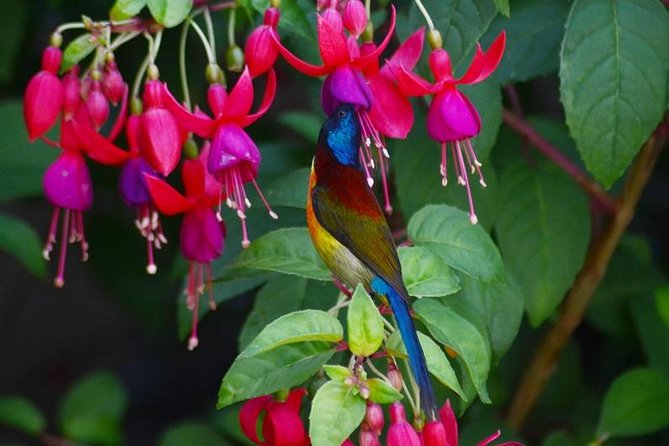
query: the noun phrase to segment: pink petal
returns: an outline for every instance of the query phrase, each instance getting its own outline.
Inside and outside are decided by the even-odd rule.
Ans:
[[[163,99],[164,105],[174,117],[181,127],[196,134],[201,137],[210,138],[216,126],[215,121],[208,117],[202,112],[197,113],[192,113],[183,107],[173,96],[168,90],[166,85],[163,85],[164,91]]]
[[[239,421],[242,432],[253,442],[259,445],[263,444],[259,439],[257,435],[257,422],[261,412],[264,410],[268,402],[272,400],[272,396],[268,395],[257,397],[246,401],[241,408],[239,414]]]
[[[29,136],[31,142],[49,130],[55,123],[61,110],[64,99],[64,89],[61,81],[56,75],[49,71],[40,71],[29,81],[24,97],[24,117]]]
[[[443,406],[439,411],[439,415],[442,422],[444,426],[446,432],[446,436],[449,446],[458,446],[458,429],[457,420],[450,404],[450,400],[446,400]]]
[[[164,181],[151,175],[145,173],[144,177],[152,199],[154,203],[160,212],[166,215],[173,215],[184,212],[192,208],[192,203],[175,189]]]
[[[383,134],[389,137],[402,139],[406,138],[412,127],[414,119],[412,106],[408,99],[401,93],[396,85],[380,74],[369,79],[369,85],[373,98],[372,107],[369,113],[371,119],[376,128]]]
[[[72,127],[84,150],[89,157],[98,163],[111,166],[118,166],[126,162],[129,157],[129,153],[116,146],[101,135],[97,131],[73,121]]]
[[[227,92],[225,86],[219,83],[213,83],[208,87],[207,94],[208,103],[211,111],[212,111],[214,118],[218,118],[224,113],[225,107],[227,100]]]
[[[393,79],[397,79],[397,71],[399,67],[403,67],[410,72],[414,68],[421,56],[424,43],[425,28],[421,27],[407,38],[387,61],[385,65],[381,70],[382,74]]]
[[[346,39],[341,29],[338,30],[331,21],[318,14],[318,22],[317,26],[318,30],[318,38],[320,53],[325,66],[334,68],[349,61],[350,57],[347,44]]]
[[[479,115],[476,109],[466,96],[453,88],[449,88],[442,91],[435,96],[428,110],[427,123],[428,133],[432,139],[441,142],[457,141],[476,136],[480,132],[481,124]]]
[[[267,414],[263,422],[263,437],[268,444],[274,446],[303,446],[307,438],[303,423],[298,412],[284,402],[274,401],[270,401],[267,405]]]
[[[182,182],[184,186],[186,197],[196,200],[203,196],[205,189],[205,165],[198,159],[189,159],[184,162],[182,169]]]
[[[223,249],[223,234],[221,230],[221,226],[213,210],[209,208],[203,208],[199,207],[185,213],[181,228],[180,237],[180,246],[182,254],[186,259],[203,263],[208,263],[220,257]]]
[[[243,127],[250,125],[266,113],[273,102],[276,92],[276,75],[274,69],[270,67],[268,74],[267,82],[261,104],[256,112],[248,115],[238,121],[240,126]]]
[[[142,119],[144,140],[146,145],[144,154],[146,158],[155,170],[164,176],[168,176],[176,167],[180,159],[182,139],[181,132],[173,115],[166,109],[154,107],[145,111]]]
[[[297,413],[300,411],[303,398],[307,393],[306,389],[299,387],[300,388],[295,388],[291,390],[285,403],[291,410]]]
[[[476,53],[469,68],[462,78],[457,81],[461,84],[470,84],[479,82],[485,79],[496,69],[500,62],[504,52],[506,40],[506,36],[505,31],[502,31],[493,42],[486,53],[481,51],[480,45],[478,45]]]
[[[273,66],[278,57],[278,50],[271,35],[274,35],[277,40],[280,39],[273,28],[267,25],[263,25],[254,30],[248,37],[244,47],[245,59],[251,75],[254,78],[262,74]]]
[[[501,435],[501,431],[497,430],[496,432],[490,435],[480,442],[476,444],[478,445],[476,446],[485,446],[495,440]]]
[[[343,23],[347,30],[356,38],[360,36],[365,29],[367,24],[367,16],[364,4],[359,0],[349,0],[345,6],[343,16]]]
[[[447,441],[446,431],[445,428],[440,420],[435,420],[427,423],[424,428],[422,433],[424,446],[451,446]]]
[[[43,180],[43,184],[45,195],[49,202],[53,205],[62,208],[78,211],[85,211],[91,207],[93,198],[93,194],[92,183],[89,172],[84,159],[80,152],[65,150],[49,167],[45,173]]]
[[[248,67],[246,67],[231,92],[226,102],[226,105],[223,111],[222,118],[228,120],[240,118],[246,116],[249,112],[253,102],[254,94],[253,87]]]
[[[261,160],[261,155],[256,145],[246,132],[239,127],[233,124],[227,124],[219,127],[212,141],[208,161],[208,171],[217,176],[225,170],[235,168],[240,170],[244,182],[249,181],[257,175],[257,171]]]
[[[434,93],[435,86],[416,74],[409,71],[402,66],[397,72],[399,90],[406,96],[422,96]]]
[[[221,194],[221,183],[205,168],[204,189],[203,196],[200,201],[205,205],[216,206],[221,199],[225,200],[225,196]],[[200,151],[198,158],[199,162],[206,167],[211,145],[210,141],[206,141]]]

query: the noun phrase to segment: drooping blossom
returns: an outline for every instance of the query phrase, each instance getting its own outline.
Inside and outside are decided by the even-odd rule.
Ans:
[[[183,256],[190,262],[186,290],[188,308],[193,312],[192,330],[188,343],[189,350],[194,349],[198,344],[197,328],[199,313],[199,297],[207,286],[209,293],[209,305],[212,310],[216,308],[211,289],[211,262],[221,256],[224,247],[225,225],[218,220],[212,208],[219,199],[219,186],[214,178],[209,175],[206,169],[207,146],[205,146],[197,159],[188,159],[182,165],[182,180],[185,190],[184,196],[160,178],[146,173],[144,175],[152,200],[160,212],[169,215],[184,214],[180,234],[180,249]]]
[[[64,94],[64,89],[61,81],[57,75],[62,59],[62,52],[58,47],[50,46],[45,49],[42,58],[42,68],[28,83],[24,97],[24,118],[31,143],[50,129],[56,122],[63,106]]]
[[[265,92],[258,110],[254,113],[250,113],[254,96],[253,86],[248,68],[246,68],[229,94],[221,83],[212,83],[208,90],[208,102],[214,117],[211,118],[200,110],[191,113],[177,102],[172,96],[168,94],[167,106],[184,128],[212,141],[207,162],[208,170],[220,183],[219,206],[218,218],[222,219],[220,211],[221,203],[226,196],[226,204],[236,211],[242,225],[242,246],[246,247],[250,244],[246,223],[246,210],[251,204],[244,188],[245,183],[251,182],[272,218],[278,218],[277,214],[272,210],[255,180],[261,160],[261,155],[255,143],[243,129],[259,119],[269,108],[274,98],[276,90],[276,77],[273,69],[269,69]]]
[[[124,92],[124,81],[120,72],[112,56],[106,61],[103,75],[102,84],[103,92],[107,99],[115,106],[116,106],[121,99]]]
[[[411,424],[407,421],[404,407],[400,402],[395,402],[390,405],[389,411],[391,422],[387,434],[387,446],[421,446],[421,441],[417,433]]]
[[[252,78],[259,76],[269,70],[274,64],[278,57],[278,50],[274,42],[280,38],[277,32],[277,27],[280,17],[280,12],[278,8],[274,7],[269,7],[264,14],[263,24],[254,30],[249,36],[246,41],[244,49],[244,57]]]
[[[279,401],[270,395],[258,397],[247,401],[239,411],[239,420],[242,431],[254,444],[261,446],[306,446],[310,442],[305,430],[300,414],[300,410],[303,397],[306,393],[305,388],[296,388],[291,390],[285,401]],[[258,437],[256,428],[261,415],[265,415],[262,421],[262,440]]]
[[[478,220],[475,213],[467,169],[477,173],[482,186],[486,185],[481,172],[481,164],[477,158],[470,139],[479,134],[481,127],[480,117],[476,109],[466,96],[458,90],[456,86],[478,83],[489,77],[499,64],[505,48],[505,33],[501,32],[485,53],[478,44],[472,63],[460,79],[454,78],[449,55],[442,47],[433,49],[429,58],[429,63],[435,82],[431,83],[403,67],[398,71],[399,85],[404,94],[411,96],[433,95],[433,99],[428,110],[427,121],[427,129],[430,137],[441,144],[441,159],[440,170],[443,185],[447,186],[447,149],[450,147],[458,183],[466,187],[469,204],[471,222],[475,224]]]

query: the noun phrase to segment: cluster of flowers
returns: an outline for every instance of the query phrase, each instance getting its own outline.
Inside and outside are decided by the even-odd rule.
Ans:
[[[240,425],[243,432],[252,442],[260,446],[308,446],[310,442],[300,415],[301,403],[306,390],[302,388],[296,388],[291,391],[282,402],[271,396],[263,396],[249,400],[242,407],[239,414]],[[407,420],[404,407],[400,402],[391,403],[388,409],[390,421],[385,437],[387,446],[458,446],[458,430],[457,419],[448,399],[439,411],[439,419],[427,423],[419,432]],[[380,437],[384,428],[385,420],[383,408],[378,403],[368,402],[364,418],[359,430],[359,446],[381,446]],[[502,434],[499,430],[478,443],[477,446],[488,446]],[[517,442],[503,442],[497,446],[524,446]],[[355,444],[348,438],[341,446],[355,446]],[[262,440],[258,434],[258,424],[261,424]]]

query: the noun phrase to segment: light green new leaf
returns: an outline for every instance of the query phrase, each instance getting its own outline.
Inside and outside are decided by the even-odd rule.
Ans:
[[[500,181],[503,206],[495,226],[502,253],[508,267],[523,289],[525,300],[525,307],[532,325],[536,327],[548,318],[563,299],[584,261],[590,238],[590,216],[587,199],[581,191],[567,175],[557,169],[541,167],[532,170],[525,164],[519,164],[505,172]]]
[[[251,268],[279,272],[285,274],[291,274],[311,279],[327,281],[331,280],[331,273],[322,262],[314,248],[306,228],[285,228],[270,232],[253,241],[250,246],[241,253],[235,263],[235,267],[246,268]]]
[[[8,426],[20,430],[29,434],[36,435],[43,431],[46,426],[46,419],[39,409],[30,401],[24,398],[16,396],[4,396],[0,398],[0,425]]]
[[[437,341],[452,349],[460,356],[471,379],[482,401],[487,403],[491,402],[486,387],[486,383],[491,363],[491,354],[489,341],[477,328],[474,324],[467,320],[447,306],[440,302],[431,298],[425,298],[415,302],[413,308],[417,315]]]
[[[380,404],[389,404],[395,401],[401,400],[403,398],[402,394],[398,391],[389,383],[379,378],[370,378],[365,383],[370,392],[369,399],[373,402]]]
[[[248,358],[277,348],[282,345],[308,341],[321,341],[335,343],[343,339],[343,328],[337,318],[326,312],[318,310],[302,310],[283,315],[265,327],[251,343],[239,354],[238,358]]]
[[[92,52],[97,47],[99,43],[96,38],[89,33],[84,33],[69,43],[66,47],[63,53],[63,57],[61,67],[61,74],[67,71],[72,67],[77,64]]]
[[[599,438],[637,436],[649,434],[669,426],[669,380],[661,373],[651,368],[641,368],[626,372],[614,381],[605,396],[597,431]]]
[[[221,436],[210,426],[204,423],[192,422],[184,422],[179,424],[171,426],[163,434],[160,441],[159,446],[194,446],[198,445],[215,446],[227,446],[229,443],[223,440]]]
[[[175,27],[184,21],[192,9],[192,0],[147,0],[147,4],[150,12],[154,19],[159,23],[163,25],[167,28]]]
[[[343,382],[348,377],[352,376],[351,370],[344,366],[327,364],[322,367],[328,377],[332,380],[337,381]]]
[[[147,0],[116,0],[116,1],[110,11],[110,18],[115,21],[119,21],[128,19],[133,17],[137,15],[143,9],[147,2]]]
[[[364,417],[366,409],[366,402],[352,387],[340,382],[330,381],[325,384],[319,389],[314,397],[309,418],[309,436],[313,446],[340,446],[360,424]]]
[[[499,252],[490,237],[480,225],[473,225],[469,220],[467,213],[455,208],[444,205],[431,205],[425,207],[412,216],[407,227],[409,237],[416,245],[428,248],[439,256],[450,266],[465,273],[484,280],[490,280],[501,273],[503,265]]]
[[[334,350],[328,342],[303,342],[301,343],[283,345],[273,350],[248,358],[237,358],[224,377],[219,391],[217,407],[221,408],[240,401],[275,392],[283,388],[287,388],[301,384],[319,370],[334,354]]]
[[[349,304],[347,314],[347,339],[350,351],[355,355],[367,357],[376,352],[383,342],[384,334],[384,327],[383,318],[371,298],[362,286],[358,285]]]
[[[0,213],[0,241],[0,250],[5,251],[16,257],[26,269],[36,276],[42,278],[46,277],[46,264],[42,256],[42,250],[41,243],[37,234],[33,228],[29,225],[20,220],[5,214]]]
[[[567,22],[561,55],[561,100],[564,106],[568,126],[589,171],[608,188],[621,176],[662,118],[666,110],[667,80],[669,76],[669,54],[666,50],[666,44],[669,40],[669,15],[661,2],[644,0],[575,0]]]
[[[498,11],[507,18],[510,17],[510,11],[509,0],[494,0],[495,5]]]
[[[402,267],[402,273],[405,285],[410,295],[417,297],[434,297],[447,295],[455,293],[460,289],[459,280],[457,276],[451,268],[438,256],[431,251],[425,248],[417,246],[410,247],[401,247],[397,250]]]

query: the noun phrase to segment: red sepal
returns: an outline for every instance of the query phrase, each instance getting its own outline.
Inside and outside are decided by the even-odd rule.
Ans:
[[[266,113],[273,102],[276,91],[276,75],[274,69],[270,68],[268,72],[268,77],[264,95],[261,103],[257,111],[244,117],[239,120],[239,124],[242,128],[250,125]]]
[[[72,120],[72,127],[83,149],[90,158],[99,163],[110,166],[118,166],[124,163],[128,159],[130,154],[116,146],[93,129],[80,124]]]
[[[409,71],[401,66],[397,73],[398,75],[398,85],[401,92],[407,96],[423,96],[434,93],[438,90],[436,85],[430,83],[418,75]]]
[[[389,29],[384,39],[378,47],[371,52],[352,61],[352,64],[356,67],[362,69],[368,64],[379,58],[381,54],[385,49],[391,40],[395,28],[396,22],[396,11],[394,5],[391,5],[391,21]]]
[[[223,112],[221,117],[225,120],[229,120],[243,117],[248,114],[253,103],[254,95],[253,87],[248,67],[245,67],[245,69],[227,98]]]
[[[335,67],[330,67],[325,65],[319,66],[311,64],[302,60],[293,54],[286,48],[281,43],[277,35],[273,33],[271,36],[279,51],[283,58],[295,69],[308,76],[317,77],[327,74],[335,69]]]
[[[205,191],[205,165],[198,159],[189,159],[184,162],[182,169],[182,182],[184,185],[186,196],[192,199],[197,199],[203,196]]]
[[[268,402],[272,400],[272,395],[264,395],[266,396],[257,397],[246,401],[240,410],[239,415],[240,426],[242,431],[250,440],[259,445],[265,444],[259,440],[257,433],[257,422],[261,412],[264,410]]]
[[[203,112],[195,114],[190,112],[181,105],[172,95],[165,84],[163,86],[164,90],[163,101],[164,105],[174,117],[181,127],[202,137],[209,138],[213,137],[213,133],[216,127],[216,122],[210,118]]]
[[[319,48],[321,57],[325,66],[333,68],[348,62],[350,60],[350,56],[346,39],[343,33],[335,28],[330,21],[319,15],[317,17],[317,25]]]
[[[152,199],[154,203],[160,212],[166,215],[173,215],[185,212],[193,208],[193,204],[187,198],[182,195],[174,188],[162,180],[145,172],[144,177]]]
[[[122,100],[121,105],[119,109],[117,117],[112,128],[107,137],[111,141],[115,140],[120,133],[123,129],[126,119],[127,115],[128,95],[128,85],[123,83]]]
[[[470,84],[479,82],[485,79],[496,69],[500,62],[504,52],[506,40],[506,34],[503,30],[492,43],[486,52],[481,51],[480,44],[477,44],[477,49],[474,57],[466,73],[457,82],[460,84]]]
[[[399,67],[403,67],[409,71],[414,68],[421,56],[424,43],[425,28],[421,27],[404,41],[390,58],[386,62],[384,66],[381,70],[381,74],[387,77],[396,78]]]

